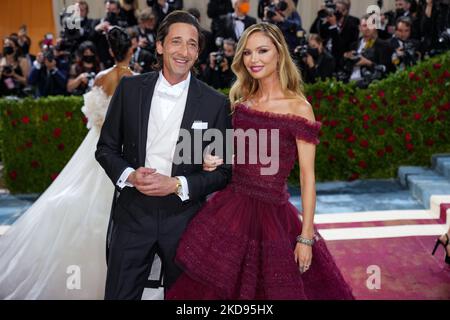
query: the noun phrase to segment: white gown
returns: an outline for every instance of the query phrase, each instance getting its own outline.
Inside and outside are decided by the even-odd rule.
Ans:
[[[95,87],[89,93],[85,94],[83,111],[88,119],[89,132],[80,146],[58,177],[33,205],[26,211],[0,239],[0,299],[104,299],[106,272],[105,241],[114,190],[114,186],[94,157],[101,128],[110,99],[101,88]],[[163,299],[163,293],[162,289],[146,289],[143,299]],[[152,272],[152,278],[159,273],[160,260],[156,260]]]

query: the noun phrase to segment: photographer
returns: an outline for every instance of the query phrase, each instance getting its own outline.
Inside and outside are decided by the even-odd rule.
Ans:
[[[82,95],[89,91],[92,87],[96,75],[100,70],[99,63],[96,54],[96,48],[94,44],[90,41],[86,41],[81,44],[77,56],[77,62],[72,65],[70,69],[69,79],[67,85],[67,90],[69,94],[76,95]]]
[[[410,18],[406,17],[402,17],[397,20],[396,26],[396,30],[394,36],[389,40],[389,44],[392,51],[392,66],[389,71],[403,70],[407,67],[414,65],[420,60],[421,55],[419,51],[420,42],[414,39],[411,39],[411,31],[412,23]]]
[[[385,12],[382,16],[382,29],[379,35],[384,39],[388,39],[393,36],[395,32],[398,19],[403,18],[409,18],[411,21],[411,37],[415,39],[420,39],[420,32],[421,34],[420,25],[421,17],[417,16],[418,12],[416,12],[417,6],[416,0],[395,0],[395,11],[391,11]]]
[[[32,68],[28,81],[30,85],[37,86],[36,97],[43,97],[51,95],[65,95],[66,93],[67,77],[65,73],[58,69],[55,55],[53,47],[49,46],[50,47],[45,46],[43,52],[39,52]]]
[[[152,9],[150,8],[146,8],[142,10],[138,17],[138,25],[133,29],[138,35],[139,47],[143,49],[147,50],[153,54],[156,46],[157,18]]]
[[[114,64],[114,60],[109,51],[109,47],[106,35],[109,29],[113,26],[117,25],[121,27],[126,27],[128,26],[127,22],[120,19],[120,6],[118,0],[105,0],[105,11],[106,15],[105,18],[101,19],[96,26],[93,41],[97,45],[98,51],[98,55],[101,62],[105,68],[111,68]]]
[[[297,47],[295,52],[299,65],[301,69],[303,78],[306,83],[313,83],[319,80],[324,80],[332,77],[335,69],[335,61],[332,55],[324,49],[323,42],[319,35],[311,34],[308,40],[308,45],[305,45]]]
[[[94,20],[88,18],[89,10],[89,4],[85,1],[79,1],[75,4],[78,6],[80,15],[80,28],[68,28],[69,23],[69,19],[73,19],[73,13],[70,13],[65,10],[60,14],[61,33],[61,37],[64,41],[68,52],[75,52],[80,44],[85,41],[89,40],[93,37],[94,33]]]
[[[217,39],[217,44],[219,48],[219,51],[210,53],[209,63],[206,68],[204,72],[203,77],[204,81],[216,89],[227,88],[231,86],[234,76],[231,67],[232,62],[235,54],[236,44],[235,40],[229,39],[223,40],[220,38]]]
[[[295,3],[291,0],[272,0],[269,5],[264,8],[264,18],[263,20],[277,25],[283,33],[283,34],[291,52],[293,52],[299,43],[297,35],[298,31],[302,30],[301,18],[299,14],[296,10]]]
[[[136,17],[138,10],[139,12],[139,7],[138,0],[120,0],[120,11],[119,16],[122,18],[120,19],[126,21],[127,25],[127,27],[133,27],[137,25],[138,21]]]
[[[250,5],[249,0],[232,0],[234,12],[221,17],[219,23],[217,37],[228,39],[232,39],[237,42],[240,38],[245,29],[254,24],[256,24],[256,19],[248,15],[248,13],[250,10]]]
[[[373,80],[381,79],[386,74],[386,69],[390,62],[390,49],[388,43],[378,38],[377,30],[368,26],[368,21],[371,15],[366,15],[361,19],[360,30],[362,36],[358,41],[351,45],[351,50],[344,54],[344,64],[343,69],[347,79],[343,79],[339,75],[339,80],[348,80],[357,81],[360,87],[366,87]]]
[[[211,31],[214,40],[218,35],[220,28],[220,21],[221,17],[233,12],[234,11],[233,6],[231,0],[209,0],[207,8],[207,15],[211,20]]]
[[[153,47],[149,45],[148,38],[142,35],[135,31],[131,31],[130,36],[132,42],[133,54],[132,58],[130,62],[131,67],[134,72],[141,74],[149,72],[153,70],[153,66],[156,62],[155,51]]]
[[[29,72],[29,65],[26,59],[22,56],[20,47],[17,36],[10,36],[5,39],[3,43],[3,56],[0,61],[0,72],[1,76],[0,83],[0,96],[10,95],[21,96],[23,95],[22,89],[23,90],[27,84],[27,76]]]
[[[153,11],[158,18],[158,19],[157,23],[158,27],[161,22],[167,15],[173,11],[178,10],[183,10],[183,0],[148,0],[146,1],[148,6],[153,9]]]
[[[442,53],[450,49],[450,0],[426,0],[426,6],[424,14],[422,18],[421,25],[422,34],[425,35],[424,42],[425,50],[432,56]]]
[[[352,43],[358,41],[359,27],[360,22],[358,18],[349,15],[351,7],[350,0],[339,0],[335,3],[331,0],[326,0],[322,9],[318,12],[318,16],[310,29],[310,34],[319,34],[324,41],[324,45],[336,60],[337,65],[341,65],[344,52],[348,52]]]

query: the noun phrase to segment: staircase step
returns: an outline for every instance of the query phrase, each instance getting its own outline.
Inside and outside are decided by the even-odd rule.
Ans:
[[[408,177],[411,176],[438,176],[438,174],[434,171],[430,169],[424,167],[410,166],[400,166],[398,170],[398,177],[400,184],[404,187],[408,187]]]
[[[439,160],[439,159],[444,158],[450,158],[450,153],[442,153],[440,154],[436,154],[432,155],[431,160],[433,170],[435,167],[436,169],[437,164]]]
[[[437,158],[435,169],[435,171],[449,180],[450,180],[450,157],[439,157],[441,158]]]
[[[450,181],[445,179],[440,176],[433,176],[435,177],[427,176],[409,176],[407,180],[410,187],[411,192],[414,198],[421,202],[426,209],[430,209],[430,200],[431,196],[436,195],[450,195]]]

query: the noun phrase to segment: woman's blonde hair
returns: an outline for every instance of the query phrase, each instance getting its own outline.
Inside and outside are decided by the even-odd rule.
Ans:
[[[287,43],[280,29],[274,24],[264,22],[253,25],[246,29],[238,43],[235,56],[231,68],[236,76],[236,80],[232,86],[229,95],[232,106],[246,100],[256,94],[259,88],[259,82],[250,75],[244,64],[243,55],[249,37],[253,34],[258,32],[262,32],[271,39],[277,50],[279,55],[278,68],[280,82],[282,90],[287,96],[298,97],[305,101],[303,81],[300,73],[289,52]]]

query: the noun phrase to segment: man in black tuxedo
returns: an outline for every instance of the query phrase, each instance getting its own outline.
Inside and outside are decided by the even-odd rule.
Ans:
[[[108,234],[109,251],[105,299],[140,299],[148,278],[150,268],[156,251],[160,255],[163,265],[165,290],[169,289],[182,271],[173,263],[178,243],[187,225],[204,203],[207,195],[225,187],[231,177],[231,166],[225,164],[213,172],[202,171],[203,152],[210,142],[186,142],[191,150],[180,149],[180,145],[186,146],[185,136],[180,131],[188,132],[192,136],[207,129],[217,129],[225,138],[227,129],[231,127],[229,102],[226,97],[212,89],[192,76],[190,71],[197,59],[203,43],[200,25],[193,16],[183,11],[174,11],[166,17],[160,26],[157,37],[157,52],[162,71],[122,79],[111,101],[97,147],[96,158],[120,192],[113,208]],[[177,155],[184,160],[180,163],[174,160]],[[225,145],[222,152],[228,160]],[[199,158],[199,163],[190,163]]]
[[[255,18],[248,15],[250,9],[250,5],[249,0],[232,0],[234,12],[223,16],[220,19],[218,30],[215,34],[216,37],[221,37],[225,39],[232,39],[236,42],[238,42],[243,32],[249,27],[257,22]]]

